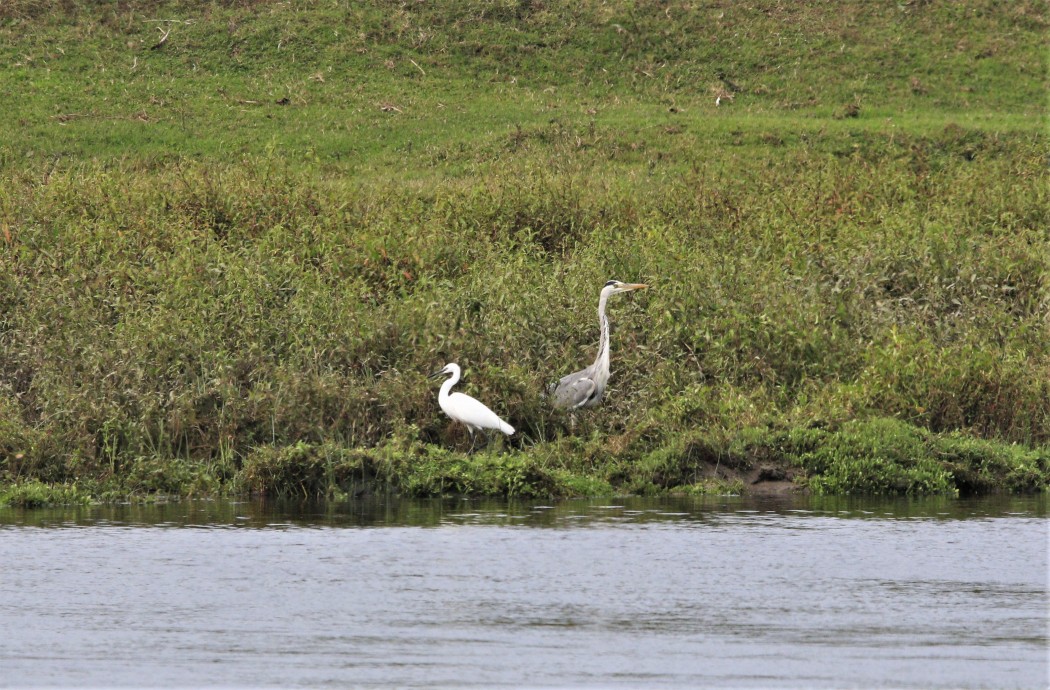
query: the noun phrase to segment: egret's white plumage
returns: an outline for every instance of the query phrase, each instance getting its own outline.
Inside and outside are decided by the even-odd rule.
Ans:
[[[441,370],[430,376],[434,377],[451,374],[451,378],[447,379],[441,386],[438,399],[441,409],[452,419],[465,425],[473,438],[474,431],[497,430],[509,436],[516,432],[513,427],[498,417],[495,413],[482,403],[470,396],[458,392],[450,394],[451,388],[461,379],[461,369],[456,363],[449,363]]]
[[[609,280],[600,292],[598,313],[600,328],[600,338],[598,352],[594,363],[585,368],[562,377],[553,388],[552,393],[553,404],[557,407],[573,410],[592,407],[600,403],[610,375],[610,351],[609,346],[610,328],[606,313],[606,304],[609,297],[614,294],[648,288],[646,284],[630,284],[615,280]]]

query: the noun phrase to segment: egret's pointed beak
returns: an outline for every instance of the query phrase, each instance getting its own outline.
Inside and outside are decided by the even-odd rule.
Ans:
[[[432,379],[437,378],[448,373],[445,369],[441,369],[432,373],[428,375],[427,379]]]

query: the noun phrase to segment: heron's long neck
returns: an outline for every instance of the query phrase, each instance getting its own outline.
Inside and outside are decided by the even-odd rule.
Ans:
[[[602,294],[600,298],[598,311],[600,326],[600,339],[598,351],[595,362],[595,366],[603,362],[607,370],[610,358],[609,351],[610,325],[606,315],[606,309],[607,295]]]
[[[461,376],[460,372],[455,372],[451,377],[442,384],[439,393],[439,398],[447,398],[450,394],[452,387],[459,382]]]

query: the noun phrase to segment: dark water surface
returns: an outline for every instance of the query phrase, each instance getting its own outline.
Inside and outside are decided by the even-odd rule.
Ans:
[[[1048,518],[1046,497],[1007,499],[876,502],[808,499],[624,499],[543,504],[476,501],[371,501],[310,509],[251,503],[191,503],[29,511],[0,509],[0,686],[443,686],[1044,688],[1048,686]]]

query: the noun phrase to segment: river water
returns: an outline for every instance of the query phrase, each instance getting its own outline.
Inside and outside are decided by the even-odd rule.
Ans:
[[[678,687],[873,688],[1044,688],[1048,686],[1048,512],[1044,498],[875,502],[808,498],[618,499],[512,503],[485,501],[367,501],[317,507],[221,502],[0,512],[0,686]]]

